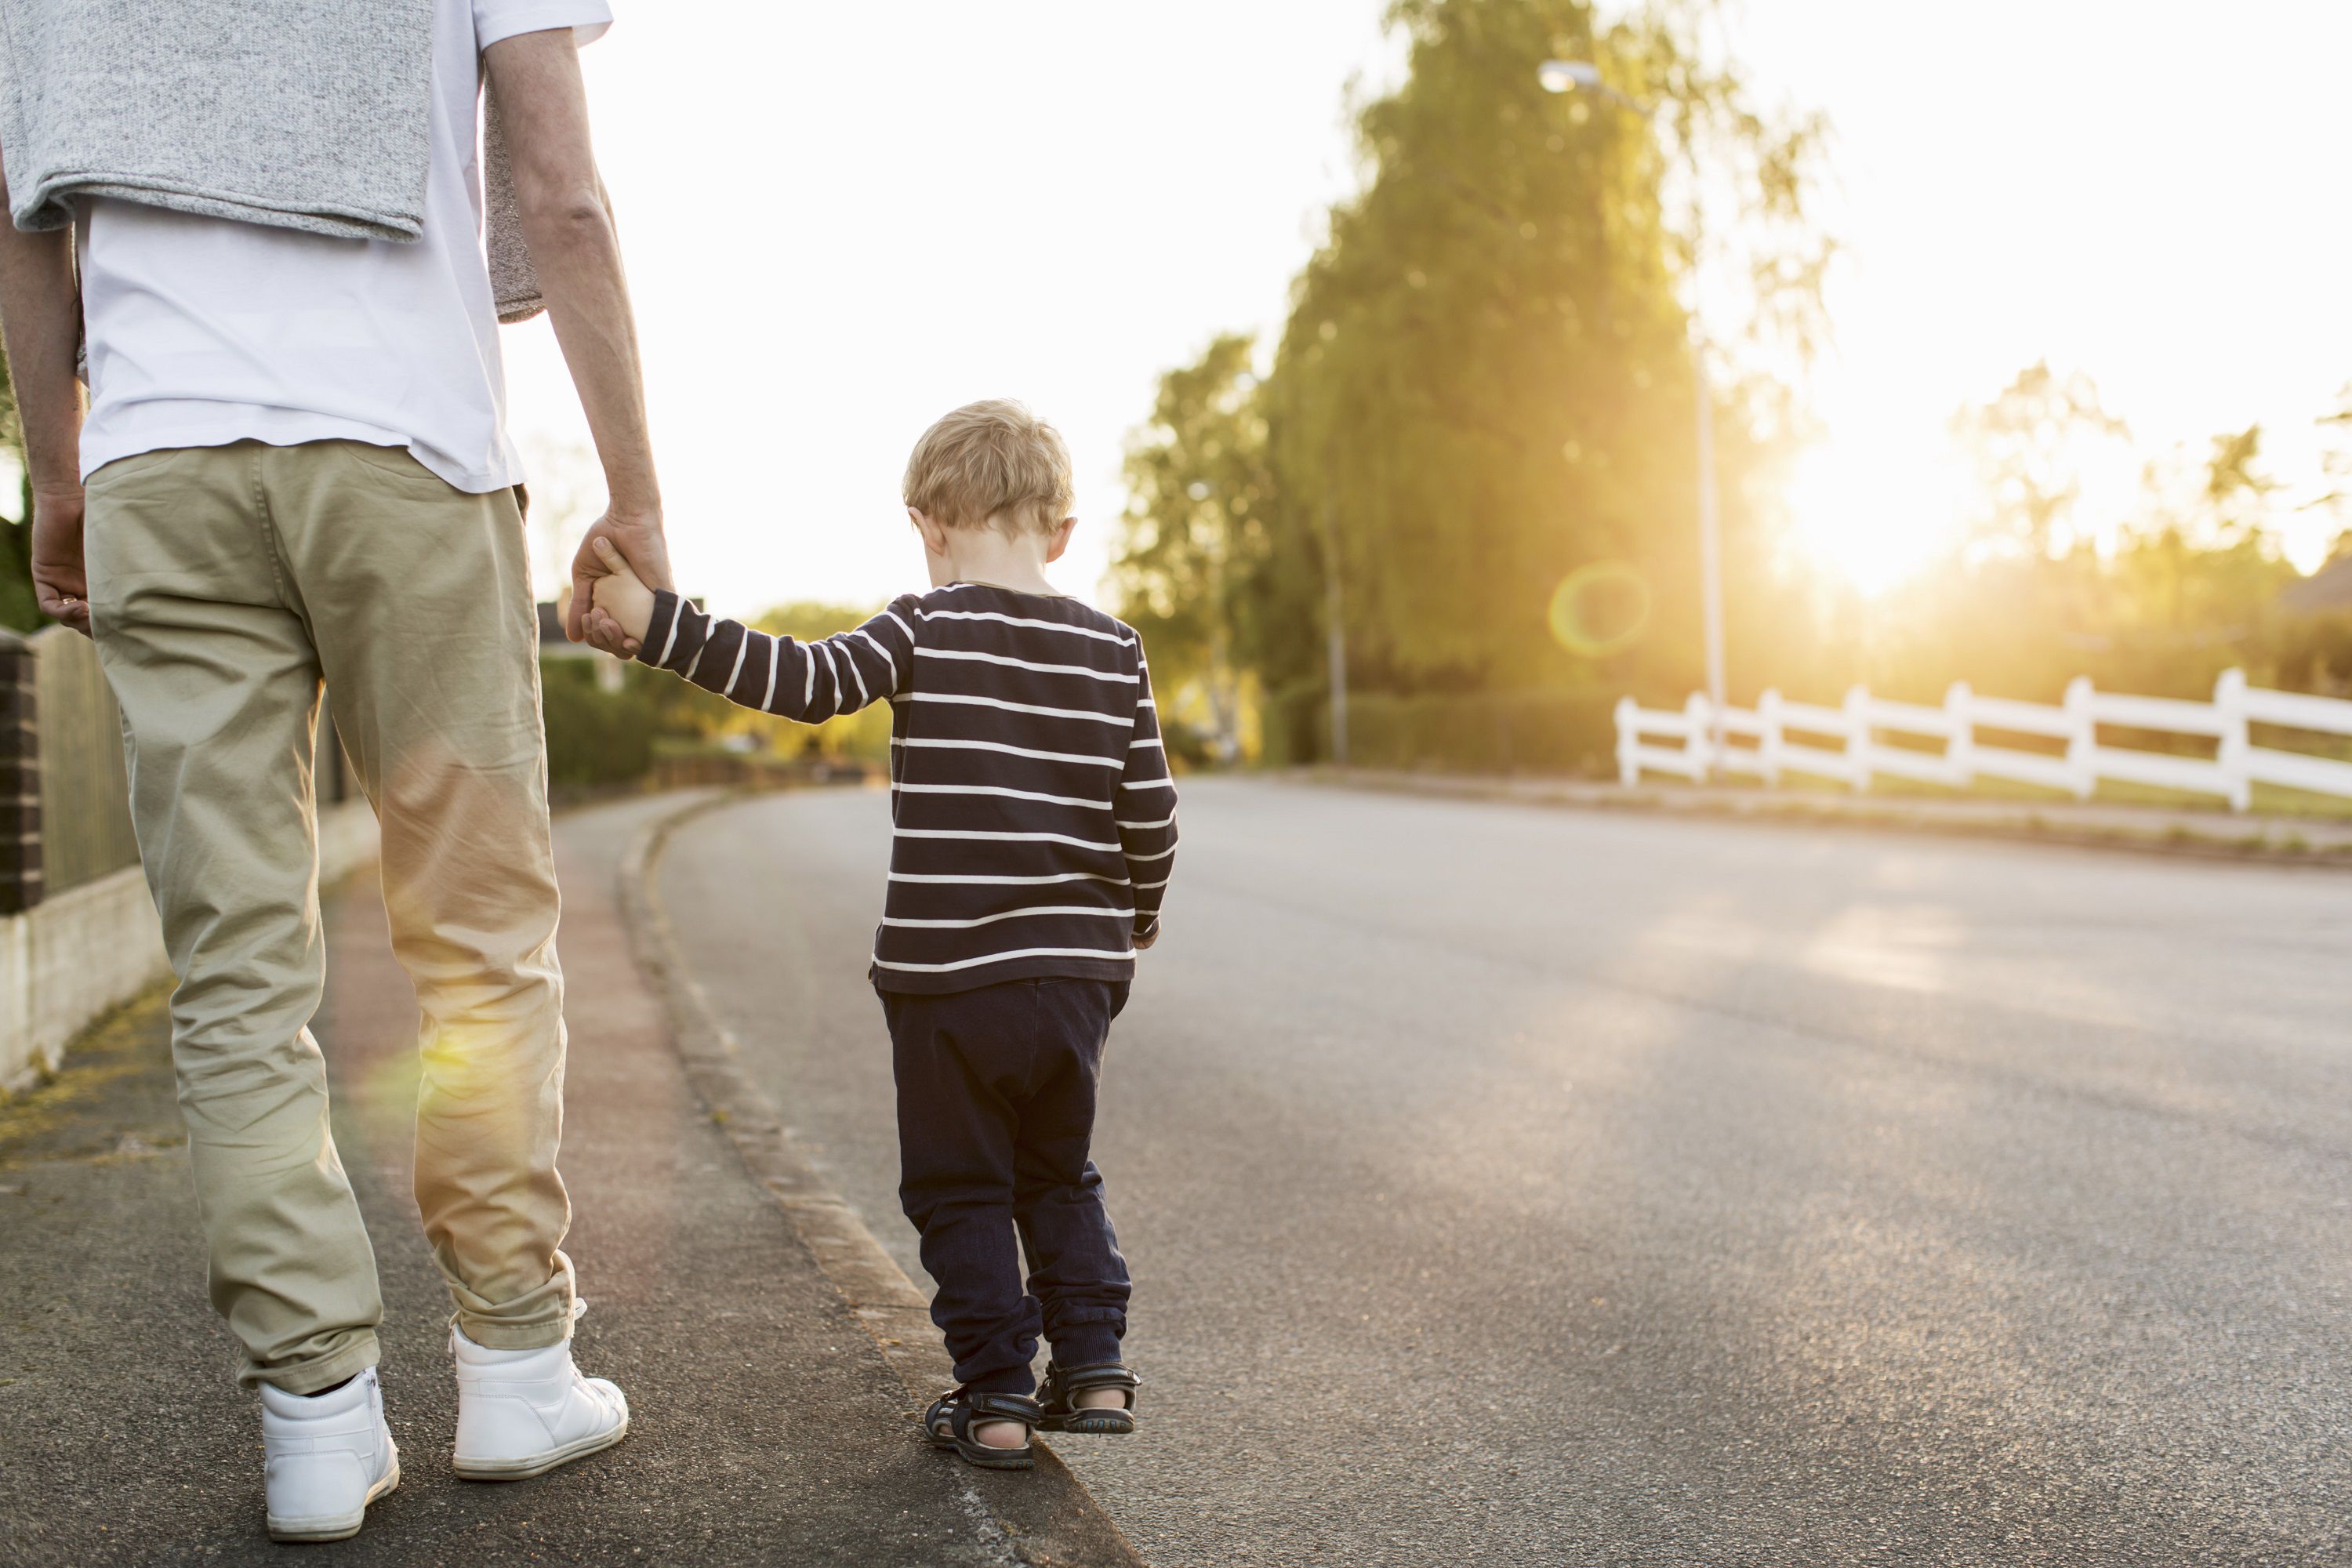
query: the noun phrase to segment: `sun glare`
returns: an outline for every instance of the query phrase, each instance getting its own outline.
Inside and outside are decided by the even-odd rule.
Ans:
[[[1799,464],[1789,491],[1794,541],[1806,564],[1870,596],[1882,594],[1918,575],[1940,555],[1950,532],[1940,497],[1949,494],[1931,476],[1885,472],[1832,447],[1810,451]]]

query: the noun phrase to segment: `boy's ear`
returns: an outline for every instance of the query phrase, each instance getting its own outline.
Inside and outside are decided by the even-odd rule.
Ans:
[[[909,506],[907,511],[912,524],[922,540],[928,552],[935,556],[944,557],[947,553],[947,530],[916,508]]]
[[[1045,557],[1048,563],[1057,562],[1066,552],[1073,537],[1078,520],[1074,516],[1064,519],[1048,542]]]

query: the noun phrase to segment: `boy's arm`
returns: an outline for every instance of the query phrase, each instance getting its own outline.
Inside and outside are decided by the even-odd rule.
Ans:
[[[1124,776],[1114,800],[1114,813],[1134,895],[1134,946],[1146,949],[1158,940],[1162,905],[1177,845],[1176,795],[1169,769],[1147,663],[1140,665],[1136,721]]]
[[[591,625],[606,620],[640,645],[639,660],[666,668],[739,704],[803,722],[817,723],[903,694],[912,680],[914,658],[914,600],[904,596],[856,629],[814,642],[768,635],[732,620],[714,619],[673,592],[647,590],[625,563],[610,555],[610,543],[595,542],[612,572],[596,585]]]

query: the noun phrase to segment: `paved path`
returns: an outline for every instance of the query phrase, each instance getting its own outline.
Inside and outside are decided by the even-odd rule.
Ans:
[[[2340,873],[1213,781],[1191,785],[1170,927],[1116,1036],[1099,1152],[1137,1276],[1147,1436],[1060,1447],[1158,1568],[1265,1563],[2352,1563],[2352,895]],[[803,1141],[912,1271],[911,1237],[896,1211],[887,1047],[861,963],[879,900],[887,801],[863,792],[773,796],[702,818],[672,843],[660,886],[704,982]]]
[[[501,1487],[459,1483],[446,1468],[455,1404],[445,1345],[447,1302],[406,1196],[415,1075],[413,994],[385,950],[382,904],[362,888],[330,910],[332,979],[319,1031],[335,1082],[338,1139],[373,1233],[388,1304],[383,1374],[404,1480],[352,1543],[289,1552],[264,1541],[257,1413],[231,1383],[228,1344],[206,1304],[160,1007],[129,1013],[78,1055],[59,1085],[0,1114],[0,1563],[92,1565],[121,1563],[672,1563],[1011,1564],[1016,1547],[992,1521],[990,1486],[1025,1479],[982,1476],[933,1453],[919,1441],[903,1387],[687,1087],[656,1004],[638,983],[613,899],[614,867],[635,829],[668,802],[583,813],[559,826],[572,1039],[564,1165],[577,1213],[570,1247],[592,1309],[579,1341],[582,1364],[621,1382],[632,1399],[633,1434],[621,1447],[542,1479]]]

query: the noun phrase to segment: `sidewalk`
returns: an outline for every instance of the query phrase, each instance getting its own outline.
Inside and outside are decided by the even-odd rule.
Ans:
[[[2288,816],[2095,802],[1852,794],[1822,790],[1769,790],[1748,786],[1707,787],[1647,783],[1637,785],[1570,779],[1515,778],[1380,770],[1320,768],[1292,771],[1286,777],[1347,787],[1592,809],[1626,809],[1814,826],[1832,825],[2056,842],[2081,846],[2352,868],[2352,817]]]
[[[374,1237],[387,1305],[383,1376],[404,1479],[353,1542],[298,1550],[305,1562],[998,1564],[1041,1560],[1005,1531],[994,1490],[1044,1478],[983,1475],[921,1443],[902,1383],[686,1081],[660,1005],[637,977],[614,892],[617,863],[640,829],[678,805],[658,798],[580,813],[558,826],[571,1040],[564,1166],[576,1210],[569,1250],[592,1308],[578,1341],[583,1366],[620,1382],[632,1400],[633,1434],[621,1447],[539,1480],[498,1487],[460,1482],[446,1468],[456,1401],[445,1346],[447,1299],[418,1232],[407,1173],[415,1068],[414,995],[390,956],[372,877],[344,889],[330,909],[331,985],[318,1029],[334,1079],[337,1136]],[[231,1383],[229,1343],[207,1306],[160,998],[121,1013],[73,1054],[59,1081],[0,1114],[0,1560],[14,1564],[286,1561],[264,1538],[257,1411]]]

